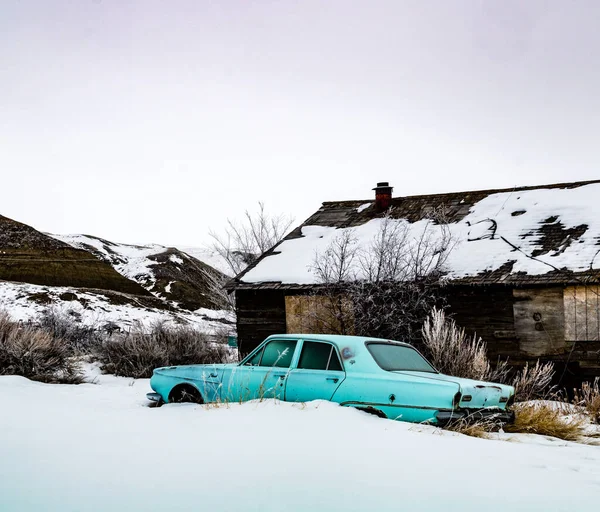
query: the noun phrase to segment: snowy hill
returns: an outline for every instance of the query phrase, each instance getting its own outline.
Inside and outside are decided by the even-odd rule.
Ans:
[[[179,246],[176,247],[181,251],[203,262],[229,277],[233,277],[232,271],[228,264],[224,260],[215,250],[208,247],[203,247]]]
[[[90,235],[51,235],[52,237],[73,247],[87,251],[113,266],[117,272],[140,285],[154,296],[176,303],[178,307],[192,311],[200,308],[213,309],[223,309],[226,305],[220,286],[226,276],[200,259],[196,255],[210,255],[199,248],[192,254],[177,249],[156,244],[144,245],[135,245],[116,243]]]
[[[22,282],[41,285],[58,286],[70,286],[114,291],[137,295],[148,295],[147,291],[137,283],[124,277],[106,262],[87,251],[72,246],[40,232],[29,226],[5,217],[0,216],[0,280]]]
[[[47,308],[65,312],[84,324],[99,327],[108,324],[117,324],[124,329],[138,322],[147,325],[158,320],[192,324],[206,331],[213,331],[233,324],[232,314],[227,311],[227,299],[220,287],[226,276],[206,263],[183,251],[155,244],[142,246],[115,243],[88,235],[50,235],[8,218],[0,216],[0,309],[5,310],[15,319],[26,321],[37,319]],[[194,254],[202,254],[201,248]]]

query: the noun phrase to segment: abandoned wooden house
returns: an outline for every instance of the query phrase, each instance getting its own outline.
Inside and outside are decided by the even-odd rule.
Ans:
[[[600,375],[600,180],[500,190],[489,190],[392,198],[392,186],[379,182],[374,199],[324,203],[319,210],[228,284],[236,297],[238,338],[241,350],[247,353],[269,334],[287,332],[315,332],[308,310],[320,307],[313,290],[320,285],[311,270],[315,255],[326,250],[333,239],[345,230],[353,230],[360,245],[368,243],[377,224],[387,215],[408,228],[409,240],[431,224],[432,212],[443,211],[445,224],[455,242],[445,261],[445,283],[443,290],[450,312],[458,325],[481,336],[487,344],[491,358],[506,357],[515,365],[539,359],[554,361],[566,384]]]

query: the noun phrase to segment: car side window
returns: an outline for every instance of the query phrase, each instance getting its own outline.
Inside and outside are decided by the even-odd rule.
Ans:
[[[327,370],[343,371],[336,351],[332,345],[328,343],[305,341],[303,346],[298,365],[298,369]]]
[[[273,340],[266,345],[263,351],[262,358],[260,362],[260,366],[288,368],[290,365],[293,357],[297,342],[297,340]]]
[[[338,355],[337,351],[334,349],[332,349],[332,354],[329,363],[328,370],[337,371],[343,371],[343,368]]]
[[[260,363],[260,361],[264,351],[264,347],[263,349],[259,351],[250,359],[243,364],[246,366],[258,366]]]

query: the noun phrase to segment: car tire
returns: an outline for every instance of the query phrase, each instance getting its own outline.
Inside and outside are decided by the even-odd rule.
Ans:
[[[179,385],[174,387],[171,391],[169,395],[169,403],[195,403],[200,404],[204,403],[201,393],[194,387],[190,385]]]

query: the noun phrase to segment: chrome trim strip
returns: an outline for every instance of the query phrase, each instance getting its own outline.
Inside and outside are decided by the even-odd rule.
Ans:
[[[452,409],[435,407],[421,406],[401,404],[381,403],[366,402],[352,401],[348,401],[340,403],[341,406],[354,405],[361,405],[377,407],[383,407],[404,408],[413,409],[430,410],[450,412],[455,411]]]

